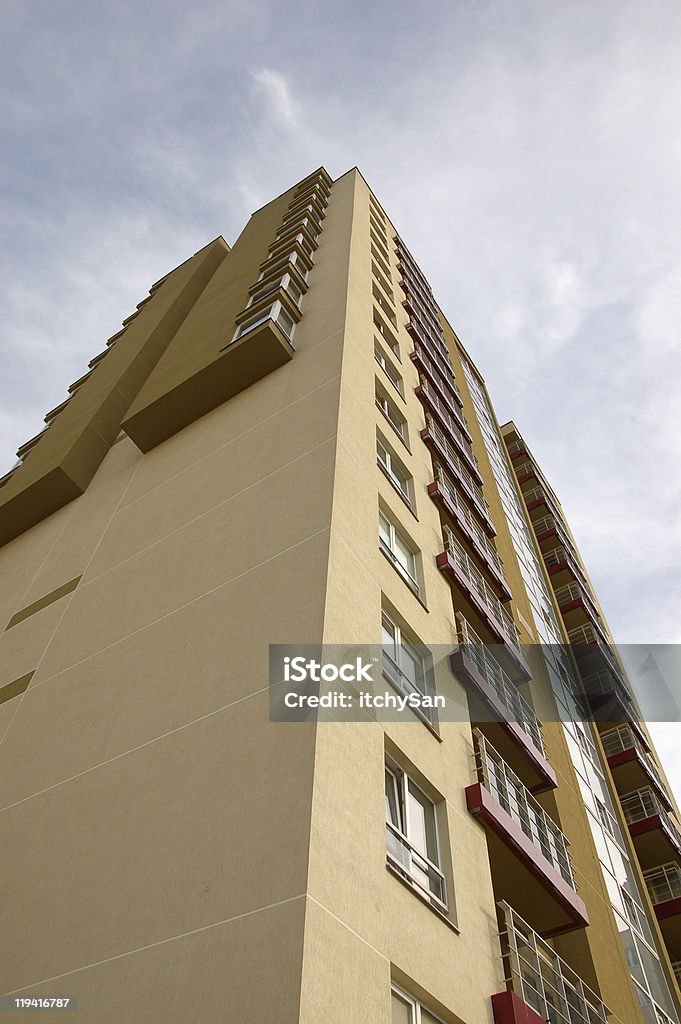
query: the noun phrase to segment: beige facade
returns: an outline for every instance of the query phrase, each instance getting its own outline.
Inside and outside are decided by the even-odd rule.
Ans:
[[[70,1019],[88,1024],[248,1021],[252,1024],[492,1024],[606,1021],[636,1024],[677,1021],[678,992],[598,730],[584,726],[603,772],[624,856],[631,860],[648,930],[641,988],[659,1004],[642,1008],[578,774],[573,749],[539,645],[542,640],[509,509],[480,419],[477,372],[444,318],[431,319],[432,295],[377,200],[356,168],[334,182],[320,169],[254,214],[233,248],[218,238],[161,280],[108,344],[0,487],[0,697],[1,991],[14,998],[71,995],[78,1001]],[[420,645],[437,645],[462,659],[437,663],[434,682],[464,713],[433,719],[408,712],[399,721],[269,721],[269,644],[378,644],[383,623],[383,649],[413,653],[413,678],[398,670],[393,685],[420,687]],[[551,579],[525,505],[522,516],[547,594]],[[517,503],[526,492],[490,412]],[[492,649],[509,631],[530,648],[527,671],[514,647]],[[494,720],[480,710],[488,682],[501,715]],[[561,605],[549,597],[562,640]]]

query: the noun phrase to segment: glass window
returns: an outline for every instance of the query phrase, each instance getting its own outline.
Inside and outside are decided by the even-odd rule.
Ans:
[[[406,637],[400,627],[384,612],[382,618],[382,638],[383,672],[388,681],[403,695],[414,693],[425,695],[427,691],[427,676],[425,660],[415,644]],[[430,721],[428,709],[420,708],[418,714]]]
[[[387,394],[378,381],[376,381],[375,396],[375,403],[397,433],[406,444],[408,441],[407,424],[406,419],[397,407],[394,401],[389,398]]]
[[[418,891],[441,909],[446,909],[444,877],[439,866],[439,852],[435,808],[433,803],[401,768],[391,760],[386,765],[385,773],[386,787],[386,837],[388,862]],[[396,815],[393,819],[393,800],[397,802]]]
[[[416,555],[409,542],[383,512],[379,512],[379,546],[413,590],[418,594],[419,588],[417,577]]]
[[[375,341],[374,346],[374,354],[376,361],[383,370],[391,383],[402,397],[404,396],[404,388],[402,378],[389,360],[379,344]]]
[[[413,480],[406,468],[383,440],[378,436],[377,441],[377,462],[394,487],[408,504],[412,507],[412,498]]]

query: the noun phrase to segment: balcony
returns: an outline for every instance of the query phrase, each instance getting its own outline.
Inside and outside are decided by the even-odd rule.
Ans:
[[[450,665],[455,675],[464,681],[472,694],[479,699],[490,714],[492,721],[498,723],[514,747],[525,770],[532,777],[531,792],[535,793],[554,788],[557,784],[557,778],[547,759],[540,722],[531,705],[527,702],[509,676],[494,656],[492,645],[485,645],[462,615],[456,614],[459,647],[450,657]]]
[[[498,588],[503,601],[511,600],[512,595],[504,574],[503,565],[500,556],[472,513],[459,495],[453,480],[439,463],[434,461],[435,479],[428,487],[428,493],[442,511],[446,513],[455,524],[459,531],[484,563]]]
[[[453,368],[448,354],[441,345],[440,341],[433,336],[420,321],[415,320],[411,320],[404,326],[411,337],[413,341],[423,346],[441,369],[443,373],[454,373]]]
[[[521,455],[530,455],[524,441],[520,440],[514,440],[516,441],[507,442],[507,449],[513,461]]]
[[[425,374],[449,410],[456,418],[459,414],[459,408],[462,404],[460,393],[452,372],[445,373],[435,363],[428,354],[424,347],[415,342],[415,347],[409,356],[417,368]],[[463,425],[467,428],[467,423],[462,416]]]
[[[634,840],[639,861],[643,869],[653,868],[677,858],[681,856],[681,835],[654,791],[647,787],[626,794],[619,799],[630,833]]]
[[[459,483],[465,496],[480,517],[489,536],[494,536],[496,532],[488,505],[485,499],[481,488],[469,471],[433,417],[426,413],[426,428],[421,431],[421,438],[434,455],[443,462],[447,470]]]
[[[514,896],[516,902],[520,900],[521,911],[531,916],[538,931],[546,937],[561,934],[587,925],[589,921],[586,907],[577,893],[566,837],[504,760],[476,728],[474,735],[476,773],[479,781],[466,788],[466,801],[469,812],[480,820],[487,832],[493,882],[495,893]]]
[[[599,723],[624,724],[631,725],[636,712],[633,697],[622,677],[607,667],[587,675],[582,675],[582,682],[588,703],[595,722]]]
[[[558,517],[549,514],[530,521],[535,533],[538,541],[540,542],[552,536],[556,535],[563,547],[572,548],[573,543],[562,521]]]
[[[467,431],[462,430],[458,423],[459,418],[455,419],[449,412],[445,404],[438,396],[434,388],[424,378],[415,390],[416,395],[428,411],[433,414],[450,442],[457,450],[471,475],[480,486],[483,482],[480,473],[477,460],[472,450],[470,442],[471,438]]]
[[[666,943],[672,946],[676,953],[681,952],[681,897],[681,869],[675,860],[666,864],[644,871],[644,876],[657,919],[661,923]]]
[[[601,739],[617,790],[621,793],[650,787],[655,793],[659,801],[667,810],[671,810],[672,805],[665,785],[656,767],[638,736],[628,723],[607,730],[601,734]]]
[[[561,613],[567,625],[567,616],[574,618],[573,613],[580,613],[586,615],[592,625],[599,630],[604,630],[598,609],[587,587],[580,583],[572,582],[554,589],[554,594]]]
[[[467,554],[448,526],[444,524],[443,531],[445,550],[436,556],[436,563],[439,568],[464,596],[497,639],[498,643],[504,646],[499,649],[512,663],[516,676],[522,679],[530,679],[531,673],[521,647],[519,631],[509,612],[505,609],[489,584]]]
[[[506,990],[491,997],[495,1024],[554,1024],[606,1024],[610,1012],[597,994],[593,992],[557,953],[505,902],[500,902],[499,907],[500,937]]]
[[[573,551],[560,545],[544,553],[544,561],[550,576],[557,575],[564,571],[570,572],[575,580],[586,582],[586,576]]]

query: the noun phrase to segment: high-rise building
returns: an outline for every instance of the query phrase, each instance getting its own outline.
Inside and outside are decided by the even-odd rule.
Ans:
[[[515,424],[499,426],[479,371],[440,311],[423,273],[358,170],[334,180],[321,168],[255,213],[232,248],[219,237],[159,281],[19,453],[20,462],[0,482],[0,709],[1,987],[7,1022],[25,1020],[23,1007],[52,996],[76,1000],[70,1020],[95,1024],[247,1023],[255,1024],[667,1024],[679,1021],[680,998],[672,965],[681,958],[681,847],[674,803],[560,505]],[[330,650],[336,645],[378,645],[380,682],[393,695],[417,699],[395,715],[280,722],[270,711],[270,644]],[[444,693],[461,714],[439,714],[434,697]]]

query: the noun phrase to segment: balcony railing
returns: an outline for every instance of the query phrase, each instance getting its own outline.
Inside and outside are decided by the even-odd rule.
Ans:
[[[607,669],[603,669],[594,673],[582,676],[583,685],[588,697],[593,698],[601,695],[616,694],[627,707],[633,708],[633,697],[628,688],[623,681],[620,676]]]
[[[554,592],[559,607],[562,608],[573,601],[580,601],[588,609],[589,613],[592,617],[600,618],[598,610],[588,590],[580,584],[573,582],[557,588]]]
[[[472,474],[479,484],[483,481],[479,473],[478,461],[470,446],[470,435],[460,427],[458,423],[448,410],[445,404],[438,396],[435,390],[426,380],[422,379],[417,393],[437,416],[452,442],[457,448]]]
[[[515,440],[513,441],[507,442],[507,450],[511,456],[518,454],[528,454],[526,445],[524,441]]]
[[[411,355],[412,361],[417,361],[436,389],[450,411],[456,416],[460,416],[463,424],[467,428],[467,422],[459,411],[459,407],[462,403],[458,386],[452,373],[445,373],[433,360],[421,344],[414,342],[415,348]]]
[[[466,419],[456,405],[445,400],[439,395],[433,385],[421,376],[420,385],[429,400],[436,408],[440,416],[444,419],[447,426],[456,431],[457,436],[461,435],[470,446],[471,438]],[[477,460],[471,451],[467,450],[467,456],[470,457],[477,469]]]
[[[654,905],[681,898],[681,869],[675,861],[661,866],[644,871],[644,876],[651,900]]]
[[[500,937],[506,985],[541,1017],[552,1024],[606,1024],[610,1012],[601,1000],[551,947],[506,903],[500,903],[501,925]]]
[[[443,911],[447,912],[445,877],[441,870],[412,844],[406,836],[390,822],[386,822],[387,859],[391,866],[400,874],[427,900]]]
[[[576,886],[568,849],[568,842],[563,833],[504,760],[485,738],[479,730],[474,730],[476,772],[480,783],[494,798],[571,888],[576,891]]]
[[[585,579],[584,573],[573,553],[564,546],[560,545],[544,553],[544,560],[546,565],[549,570],[553,567],[565,564],[577,575],[582,579]]]
[[[434,473],[437,484],[445,493],[450,503],[456,510],[457,516],[463,523],[467,532],[471,537],[472,542],[478,549],[483,558],[490,564],[497,575],[505,582],[503,563],[498,553],[490,540],[484,532],[468,507],[458,495],[454,482],[444,469],[439,463],[434,462]]]
[[[471,560],[449,527],[445,523],[443,530],[445,549],[484,605],[490,610],[494,618],[499,622],[512,645],[520,649],[520,636],[518,628],[513,620],[481,573]]]
[[[672,964],[672,968],[678,985],[681,987],[681,961],[677,961]]]
[[[486,524],[490,528],[490,532],[495,533],[490,510],[481,488],[455,450],[442,429],[429,413],[426,413],[425,419],[428,430],[432,435],[449,467],[454,472]]]
[[[474,665],[487,684],[492,688],[512,716],[510,720],[515,721],[532,740],[539,751],[546,757],[541,724],[534,710],[490,651],[491,645],[485,645],[464,617],[457,613],[456,618],[459,643],[465,654]]]
[[[666,787],[656,766],[648,754],[642,742],[629,725],[621,724],[602,733],[601,738],[607,758],[609,758],[628,750],[635,750],[647,772],[653,779],[662,792],[666,794]]]
[[[645,787],[622,796],[620,801],[626,822],[630,824],[655,816],[666,817],[666,811],[654,791],[650,787]],[[670,829],[675,828],[670,821]]]

